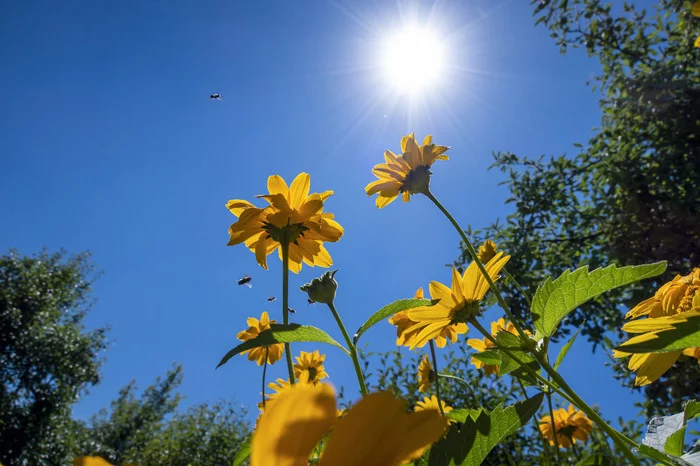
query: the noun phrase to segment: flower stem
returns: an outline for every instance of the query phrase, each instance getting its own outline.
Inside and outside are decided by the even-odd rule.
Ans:
[[[433,369],[436,375],[435,380],[436,397],[439,409],[443,417],[445,416],[444,410],[442,406],[441,398],[440,394],[439,377],[437,376],[438,372],[437,361],[434,346],[432,338],[429,342],[432,359],[433,365]]]
[[[476,251],[461,227],[454,218],[429,190],[425,194],[438,208],[452,224],[458,232],[469,253],[487,282],[490,288],[494,294],[499,304],[515,327],[522,342],[528,342],[529,340],[516,320],[505,302],[498,289],[484,267],[483,263],[479,259]]]
[[[539,435],[539,437],[542,443],[543,452],[549,459],[550,455],[548,440],[544,436],[539,427],[539,424],[537,420],[533,415],[532,422],[535,430]],[[519,385],[522,391],[526,400],[528,397],[526,388],[521,379],[517,377],[513,376],[513,379],[515,379]]]
[[[529,308],[531,308],[532,304],[531,305],[531,300],[528,295],[524,290],[517,280],[511,275],[505,267],[502,270],[506,276],[510,279],[523,296],[527,303]]]
[[[289,323],[288,291],[289,287],[289,244],[285,239],[279,244],[282,249],[283,275],[282,306],[283,316],[283,323],[287,326]],[[290,384],[294,386],[295,382],[294,370],[291,351],[291,347],[289,343],[285,343],[285,352]]]
[[[481,406],[481,402],[471,386],[467,381],[459,377],[449,374],[445,374],[443,373],[439,374],[436,372],[437,377],[440,377],[455,380],[466,386],[473,400],[477,407]]]
[[[359,383],[362,396],[366,396],[368,392],[365,382],[363,373],[360,366],[356,348],[347,332],[343,323],[332,301],[328,305],[342,333],[348,347],[355,370],[357,378]]]
[[[265,359],[263,368],[262,383],[262,401],[263,411],[265,408],[266,402],[265,398],[266,376],[266,372],[268,363],[268,359],[269,347],[265,347]]]
[[[558,465],[562,465],[560,454],[558,435],[554,418],[554,412],[551,399],[551,392],[547,391],[545,394],[547,400],[548,408],[550,416],[550,420],[552,429],[552,433],[554,440],[554,448]]]

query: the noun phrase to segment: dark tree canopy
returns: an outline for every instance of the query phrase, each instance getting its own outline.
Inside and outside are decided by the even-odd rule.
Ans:
[[[530,294],[546,276],[557,276],[566,269],[588,264],[593,268],[611,264],[631,265],[668,260],[668,272],[663,276],[605,296],[579,309],[566,322],[565,332],[579,325],[594,344],[604,343],[606,335],[617,340],[626,309],[653,294],[659,285],[700,265],[700,51],[692,45],[700,30],[700,18],[691,17],[691,2],[663,0],[650,12],[629,3],[607,4],[597,0],[537,0],[533,2],[536,22],[545,25],[563,54],[570,48],[583,48],[600,63],[602,72],[591,83],[600,96],[601,122],[586,145],[574,144],[580,151],[575,155],[541,156],[518,155],[508,152],[495,153],[494,167],[505,173],[513,211],[502,223],[497,222],[478,233],[479,238],[491,237],[513,256],[507,267]],[[700,375],[695,362],[681,361],[667,376],[647,388],[647,414],[679,409],[681,401],[700,391]],[[511,282],[504,281],[505,293],[517,316],[526,316],[526,302]],[[464,253],[456,263],[463,266],[468,256]]]
[[[105,329],[86,331],[82,322],[91,305],[90,290],[94,275],[88,254],[69,256],[62,252],[51,254],[45,251],[31,257],[19,255],[15,250],[0,257],[0,462],[6,466],[49,464],[66,464],[70,459],[72,440],[66,426],[70,425],[70,408],[84,390],[99,381],[100,354],[106,347]]]

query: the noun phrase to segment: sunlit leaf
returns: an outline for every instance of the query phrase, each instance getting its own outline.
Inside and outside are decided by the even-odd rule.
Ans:
[[[553,366],[553,367],[557,371],[567,354],[577,337],[581,330],[581,328],[579,328],[572,337],[560,350],[557,356]]]
[[[349,351],[323,331],[315,327],[296,324],[272,324],[270,329],[260,333],[257,337],[239,344],[225,355],[217,366],[217,368],[223,365],[234,356],[244,351],[258,347],[267,346],[278,343],[307,342],[317,342],[330,344],[339,348],[349,355]]]
[[[246,441],[241,447],[237,453],[235,457],[233,462],[233,466],[240,466],[250,455],[251,449],[251,445],[250,441]]]
[[[357,331],[353,337],[353,343],[356,344],[360,336],[370,328],[379,322],[390,317],[399,312],[423,306],[430,306],[436,304],[439,300],[416,299],[412,298],[410,299],[403,299],[395,301],[375,312]]]
[[[536,339],[540,339],[545,336],[552,336],[563,318],[579,306],[607,291],[645,279],[659,275],[665,271],[667,262],[658,262],[639,266],[617,267],[613,265],[588,272],[588,266],[582,267],[572,272],[568,270],[554,280],[549,277],[539,286],[533,298],[531,312],[537,332]]]

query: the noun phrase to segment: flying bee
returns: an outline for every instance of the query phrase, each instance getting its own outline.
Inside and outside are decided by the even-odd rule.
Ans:
[[[307,298],[307,301],[308,305],[315,304],[316,304],[316,301],[312,300],[311,298]]]
[[[252,279],[252,277],[248,276],[244,276],[237,281],[238,285],[244,285],[250,288],[252,288],[252,284],[250,283]]]
[[[274,297],[268,297],[267,300],[269,302],[274,302],[276,299],[276,297],[272,296]]]
[[[296,312],[296,310],[290,307],[287,308],[287,309],[290,313],[295,314]]]
[[[217,93],[215,94],[211,94],[210,97],[211,100],[222,100],[221,95]]]

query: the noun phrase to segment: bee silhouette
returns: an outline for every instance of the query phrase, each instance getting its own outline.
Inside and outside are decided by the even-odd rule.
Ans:
[[[245,276],[240,279],[237,282],[239,286],[242,285],[244,285],[250,288],[252,288],[252,284],[250,283],[252,279],[253,278],[249,276]]]
[[[221,95],[217,93],[215,94],[211,94],[210,96],[210,100],[222,100]]]
[[[269,302],[274,302],[276,299],[276,297],[272,296],[274,297],[268,297],[267,300]]]
[[[295,314],[296,312],[296,310],[290,307],[287,308],[290,313]]]

